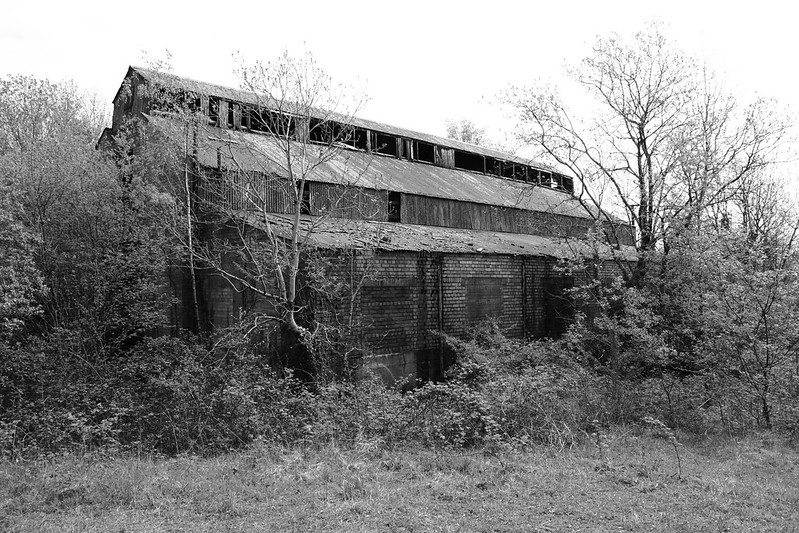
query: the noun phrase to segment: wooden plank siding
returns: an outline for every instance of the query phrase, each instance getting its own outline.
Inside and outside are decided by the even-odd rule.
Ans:
[[[347,187],[316,182],[309,182],[310,192],[310,214],[316,216],[328,215],[338,218],[346,218],[358,220],[376,220],[383,221],[387,220],[388,191],[351,187]]]
[[[282,178],[268,177],[264,173],[252,172],[220,171],[208,169],[202,172],[198,192],[198,198],[209,205],[237,211],[244,210],[263,210],[270,213],[290,214],[294,212],[294,192],[290,181]],[[309,214],[316,216],[328,215],[338,218],[385,221],[387,217],[388,191],[351,187],[315,182],[308,182],[310,200]]]
[[[452,149],[439,146],[435,146],[435,164],[447,168],[454,168],[454,150]]]
[[[400,208],[400,221],[407,224],[480,230],[533,235],[584,238],[595,222],[591,220],[552,213],[401,193]],[[203,173],[202,184],[197,191],[201,201],[235,211],[261,209],[271,213],[290,214],[294,211],[294,193],[288,180],[276,177],[268,178],[263,173],[210,170]],[[329,216],[346,219],[388,221],[389,191],[308,181],[310,203],[308,214],[315,216]],[[621,236],[622,244],[633,244],[632,235],[622,232]]]
[[[589,219],[581,219],[551,213],[531,211],[476,203],[403,194],[401,204],[401,221],[405,223],[435,226],[494,231],[510,233],[531,234],[546,236],[584,237],[594,223]]]
[[[201,174],[201,182],[198,188],[198,197],[200,201],[217,209],[221,208],[236,211],[253,210],[257,209],[277,213],[293,213],[294,195],[289,181],[281,178],[267,178],[264,174],[253,172],[217,171],[206,171]]]

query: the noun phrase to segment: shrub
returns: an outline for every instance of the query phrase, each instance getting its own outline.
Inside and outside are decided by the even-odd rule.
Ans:
[[[413,393],[412,397],[416,410],[421,414],[414,428],[422,440],[460,446],[497,443],[516,444],[543,444],[570,447],[596,416],[597,403],[593,395],[597,380],[586,370],[575,363],[563,343],[549,340],[525,342],[505,337],[495,322],[486,322],[475,328],[471,338],[464,340],[447,337],[447,341],[457,354],[457,363],[450,369],[446,382],[438,384],[427,384]]]
[[[499,422],[493,414],[491,407],[482,391],[471,383],[457,379],[442,383],[428,383],[408,396],[407,401],[411,407],[413,413],[408,425],[409,435],[427,445],[449,447],[460,447],[492,444],[503,440],[502,429]]]
[[[40,453],[75,447],[86,450],[96,447],[135,447],[167,453],[203,453],[240,446],[259,436],[286,442],[300,438],[313,412],[307,405],[304,386],[290,375],[279,376],[256,356],[244,350],[222,356],[197,344],[170,337],[141,340],[117,358],[91,362],[76,351],[53,349],[60,344],[38,341],[26,347],[0,346],[4,363],[0,378],[1,409],[0,414],[0,444],[6,454]]]
[[[4,455],[54,450],[75,445],[85,447],[116,445],[118,440],[118,420],[120,413],[116,412],[110,399],[113,393],[112,384],[104,379],[104,368],[68,351],[62,352],[39,340],[25,346],[0,344],[0,357],[3,363],[0,373],[0,428]]]

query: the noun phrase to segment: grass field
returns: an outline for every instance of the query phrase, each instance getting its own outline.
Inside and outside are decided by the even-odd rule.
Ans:
[[[390,450],[376,442],[365,442],[345,449],[331,444],[319,449],[283,449],[263,445],[215,458],[181,457],[177,458],[70,456],[47,460],[0,463],[0,530],[17,532],[94,531],[122,532],[321,531],[686,531],[799,531],[799,453],[772,436],[689,444],[681,447],[682,477],[678,477],[675,452],[668,442],[616,429],[599,448],[591,443],[571,450],[539,449],[523,453],[501,454],[442,452],[420,449]]]

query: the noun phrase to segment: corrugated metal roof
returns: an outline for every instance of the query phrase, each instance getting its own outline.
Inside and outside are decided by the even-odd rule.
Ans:
[[[307,236],[308,244],[325,249],[341,249],[457,253],[492,254],[551,257],[561,259],[572,259],[578,257],[592,257],[597,254],[604,259],[616,258],[626,261],[636,261],[635,247],[625,246],[616,251],[605,245],[591,246],[580,240],[478,230],[469,230],[385,222],[313,217],[302,215],[301,220],[301,235]],[[275,234],[282,238],[290,238],[293,221],[291,215],[270,215],[270,224]],[[240,215],[255,228],[263,228],[263,219],[246,212]]]
[[[331,158],[320,161],[320,155],[326,155],[323,147],[306,143],[307,168],[313,167],[307,179],[314,181],[383,190],[387,190],[437,198],[448,199],[584,218],[594,218],[578,200],[567,192],[479,173],[447,168],[388,156],[371,154],[357,150],[342,150]],[[271,135],[203,126],[198,139],[198,159],[202,165],[216,168],[220,162],[223,168],[273,173],[286,176],[285,151]],[[152,116],[148,120],[162,131],[173,131],[180,123],[166,117]]]
[[[407,138],[414,139],[441,146],[528,165],[541,170],[553,171],[552,167],[526,158],[480,146],[389,125],[356,117],[337,115],[334,112],[331,119],[336,120],[336,116],[342,121],[353,126]],[[178,88],[197,93],[253,105],[265,105],[262,97],[250,91],[240,90],[180,77],[172,74],[139,67],[132,66],[131,69],[146,79],[167,87]],[[330,112],[320,110],[317,118],[327,119],[331,118]]]

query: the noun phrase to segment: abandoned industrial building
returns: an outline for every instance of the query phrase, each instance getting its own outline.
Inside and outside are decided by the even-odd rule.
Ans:
[[[172,138],[185,155],[185,173],[171,177],[193,198],[194,219],[207,222],[195,239],[227,241],[246,232],[288,242],[298,233],[306,263],[311,255],[328,258],[324,278],[330,281],[335,275],[349,281],[347,297],[334,291],[326,303],[318,295],[302,301],[303,313],[319,317],[337,310],[348,317],[367,356],[360,363],[390,377],[439,378],[446,364],[440,333],[463,335],[479,321],[493,316],[510,337],[556,336],[566,328],[564,289],[576,281],[557,266],[559,260],[577,255],[631,256],[633,238],[631,228],[586,205],[575,194],[574,180],[544,165],[495,150],[316,109],[301,109],[263,98],[256,93],[216,86],[132,66],[114,100],[113,123],[100,141],[109,144],[128,118],[137,118],[145,124],[147,144]],[[268,315],[278,312],[268,297],[252,295],[242,265],[227,274],[205,262],[190,280],[185,268],[176,268],[170,279],[177,302],[170,315],[175,328],[219,329],[233,325],[244,312],[256,310]],[[598,229],[615,236],[615,247],[589,245],[585,236]],[[302,154],[302,180],[291,165]]]

